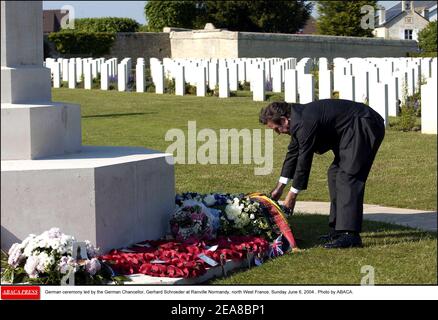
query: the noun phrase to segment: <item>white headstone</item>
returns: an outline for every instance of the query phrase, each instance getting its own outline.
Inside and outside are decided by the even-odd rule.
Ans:
[[[333,72],[330,70],[328,70],[323,69],[319,71],[319,98],[320,100],[325,99],[331,99],[333,91]]]
[[[93,59],[91,62],[92,72],[92,78],[94,79],[98,77],[98,60]]]
[[[369,82],[371,87],[371,84],[375,84],[376,83],[381,82],[380,71],[379,67],[371,66],[368,71],[369,73]],[[371,95],[371,92],[370,93]]]
[[[238,81],[243,84],[245,81],[246,83],[246,61],[241,59],[240,59],[238,63]]]
[[[68,82],[69,76],[68,77],[69,67],[69,60],[67,59],[63,59],[62,62],[62,81],[64,82]]]
[[[355,93],[355,77],[350,75],[346,75],[343,79],[343,83],[340,88],[339,93],[340,100],[341,99],[349,100],[354,102],[356,98]]]
[[[105,91],[109,89],[109,80],[110,72],[111,62],[106,62],[102,64],[101,65],[101,90],[105,90]]]
[[[205,97],[206,93],[206,68],[202,66],[198,68],[197,75],[198,76],[196,88],[197,96],[200,97]]]
[[[408,96],[408,73],[404,71],[400,71],[396,73],[397,78],[398,76],[399,82],[398,91],[398,95],[403,104]]]
[[[419,92],[421,83],[421,77],[422,73],[421,68],[421,64],[419,63],[417,64],[415,64],[413,68],[414,72],[414,93]]]
[[[128,82],[127,75],[127,64],[122,62],[119,65],[118,63],[117,74],[117,78],[118,90],[119,92],[123,92],[127,90],[127,80]]]
[[[362,69],[355,73],[355,101],[357,102],[364,103],[368,103],[369,99],[369,72],[365,70]]]
[[[84,89],[91,89],[92,87],[92,66],[89,62],[85,62],[83,63],[84,81]]]
[[[74,59],[73,59],[69,61],[68,70],[69,70],[68,73],[69,76],[68,81],[68,86],[70,89],[74,89],[76,86],[76,64]]]
[[[56,88],[60,88],[61,86],[61,63],[59,62],[54,62],[52,65],[52,69],[53,87]]]
[[[432,59],[430,58],[425,58],[421,59],[421,67],[422,77],[426,78],[426,79],[431,77],[432,75]]]
[[[416,90],[415,91],[416,86],[415,71],[415,69],[414,68],[410,68],[408,71],[408,75],[407,88],[408,96],[413,96]]]
[[[210,90],[214,90],[216,87],[218,83],[218,63],[215,61],[211,61],[213,62],[209,62],[209,77],[208,82]]]
[[[328,60],[329,59],[321,57],[323,58],[319,58],[319,69],[320,73],[322,71],[328,71]]]
[[[184,96],[185,94],[185,74],[184,70],[185,68],[184,66],[180,66],[176,69],[175,84],[175,94],[178,96]]]
[[[219,68],[219,98],[227,98],[230,96],[229,79],[229,72],[228,68],[224,65],[220,65]]]
[[[381,115],[385,122],[385,126],[389,126],[388,115],[388,85],[381,83],[375,83],[370,85],[370,101],[369,105],[376,111]]]
[[[238,89],[238,66],[236,63],[232,62],[233,63],[230,63],[228,68],[229,76],[229,81],[230,91],[237,91]]]
[[[272,69],[272,91],[276,93],[280,93],[282,92],[283,80],[282,67],[280,64],[276,64]]]
[[[315,91],[314,76],[311,74],[301,74],[303,75],[299,75],[300,86],[299,87],[299,99],[301,104],[304,104],[312,102],[315,100]]]
[[[388,80],[388,115],[394,117],[398,116],[399,112],[399,98],[400,100],[399,93],[399,78],[395,76],[392,77],[392,78]]]
[[[422,133],[427,134],[437,134],[437,110],[438,106],[437,95],[437,79],[435,73],[435,77],[430,78],[426,84],[421,86],[421,99],[422,103],[421,108],[421,127]]]
[[[76,80],[78,83],[82,81],[83,73],[83,60],[80,58],[76,58]]]
[[[164,68],[163,64],[159,63],[161,64],[157,64],[155,68],[155,75],[154,79],[155,91],[156,94],[164,94],[165,87],[164,82]]]
[[[253,88],[253,101],[265,101],[266,97],[265,92],[266,83],[265,70],[261,67],[254,70],[253,81],[255,82]]]
[[[144,61],[137,61],[136,68],[136,92],[140,93],[144,92],[145,88],[145,68]]]
[[[346,75],[346,71],[345,67],[347,63],[346,59],[342,58],[336,58],[333,60],[334,66],[334,89],[335,91],[339,91],[339,90],[342,85],[342,77]]]
[[[289,103],[297,103],[298,101],[298,71],[295,69],[288,69],[290,70],[285,70],[285,85],[284,83],[285,91],[285,101]]]

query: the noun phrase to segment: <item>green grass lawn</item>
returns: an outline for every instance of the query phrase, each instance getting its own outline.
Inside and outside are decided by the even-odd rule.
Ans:
[[[237,272],[225,279],[213,280],[211,284],[361,284],[361,266],[368,265],[375,267],[375,284],[437,284],[437,243],[435,234],[387,224],[365,221],[363,234],[364,248],[339,251],[326,251],[316,240],[319,235],[326,233],[327,216],[295,215],[289,220],[302,252],[285,256],[269,261],[257,268]],[[268,103],[254,103],[244,91],[231,99],[219,99],[215,97],[198,98],[193,96],[178,97],[167,95],[129,93],[61,89],[55,89],[53,93],[53,100],[81,104],[83,141],[84,145],[141,146],[163,151],[172,143],[164,140],[166,132],[172,128],[179,128],[187,133],[187,122],[196,120],[198,132],[202,128],[221,129],[263,128],[258,122],[259,109]],[[437,143],[436,136],[424,135],[417,132],[402,132],[388,130],[370,175],[366,192],[366,203],[426,210],[436,210],[437,204]],[[287,136],[274,136],[274,168],[272,174],[265,176],[254,176],[254,165],[176,165],[176,191],[216,192],[267,192],[276,184],[285,152],[289,141]],[[333,158],[330,153],[320,156],[315,156],[308,190],[302,193],[299,200],[328,201],[326,171]]]
[[[166,142],[164,138],[167,131],[172,128],[179,128],[187,132],[187,121],[197,120],[197,129],[210,128],[215,130],[224,129],[263,128],[258,122],[258,114],[261,107],[265,106],[267,102],[253,102],[245,92],[229,99],[221,99],[214,97],[199,98],[194,96],[176,97],[172,95],[157,95],[149,93],[122,93],[114,91],[54,89],[52,100],[77,103],[81,105],[83,141],[85,145],[138,146],[164,151],[172,142]],[[437,135],[423,135],[417,132],[401,132],[388,130],[368,180],[365,203],[428,210],[437,210]],[[272,175],[262,176],[254,176],[254,169],[257,165],[243,165],[176,165],[176,192],[195,191],[203,193],[212,192],[269,192],[277,181],[289,140],[289,136],[274,136],[274,167]],[[300,195],[300,200],[328,201],[328,192],[326,172],[333,158],[331,152],[321,156],[315,156],[308,189]]]

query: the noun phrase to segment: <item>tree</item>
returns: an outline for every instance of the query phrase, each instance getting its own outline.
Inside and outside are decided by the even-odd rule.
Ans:
[[[308,1],[273,1],[263,0],[261,1],[251,1],[251,17],[261,32],[284,33],[295,33],[304,27],[311,14],[314,5],[310,2],[306,3]]]
[[[294,33],[304,26],[309,17],[313,7],[312,3],[305,1],[261,0],[254,1],[250,0],[232,1],[215,1],[149,1],[146,5],[145,9],[146,17],[152,30],[160,30],[165,26],[169,26],[191,28],[202,28],[205,24],[209,22],[213,23],[216,27],[236,31],[287,33]]]
[[[437,21],[434,21],[429,23],[427,27],[420,31],[418,36],[419,46],[423,55],[430,56],[437,56]]]
[[[218,28],[222,28],[235,31],[237,30],[242,31],[256,31],[257,27],[252,20],[249,13],[248,1],[206,1],[200,5],[199,9],[203,18],[199,20],[203,23],[211,22]]]
[[[149,31],[161,32],[164,27],[166,27],[194,28],[198,13],[197,2],[195,1],[148,1],[145,6],[145,13]]]
[[[373,37],[372,29],[364,29],[362,26],[362,20],[365,14],[361,12],[364,6],[370,6],[377,10],[377,1],[317,1],[317,8],[319,15],[317,22],[318,33],[325,35],[344,36],[367,37]]]

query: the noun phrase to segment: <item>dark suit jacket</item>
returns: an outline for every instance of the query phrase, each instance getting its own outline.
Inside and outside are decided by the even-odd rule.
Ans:
[[[336,156],[340,149],[351,140],[353,134],[362,134],[359,132],[352,133],[350,129],[356,118],[370,118],[383,124],[383,120],[381,116],[371,108],[364,104],[346,100],[336,99],[327,99],[305,104],[291,104],[290,126],[291,142],[288,147],[288,151],[284,161],[281,176],[293,179],[293,187],[299,190],[303,190],[307,189],[308,181],[314,153],[322,154],[332,149]],[[360,165],[355,162],[355,166]]]

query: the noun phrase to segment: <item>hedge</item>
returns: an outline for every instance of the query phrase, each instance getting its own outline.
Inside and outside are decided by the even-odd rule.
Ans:
[[[107,18],[87,18],[75,19],[74,30],[78,32],[137,32],[141,25],[133,19],[127,18],[105,17]]]
[[[116,33],[104,32],[76,32],[78,31],[70,32],[65,31],[61,32],[57,32],[49,34],[48,38],[50,42],[54,43],[57,51],[62,54],[89,54],[95,57],[101,56],[109,53],[116,37]]]

